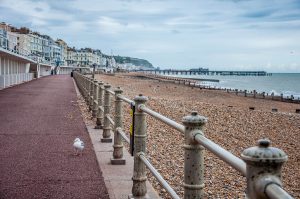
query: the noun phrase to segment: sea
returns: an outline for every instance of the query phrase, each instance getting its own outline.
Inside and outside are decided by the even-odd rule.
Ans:
[[[258,92],[265,92],[270,94],[273,93],[278,96],[282,94],[285,97],[290,97],[292,94],[296,100],[300,98],[300,73],[272,73],[272,76],[233,76],[211,75],[167,75],[169,76],[187,78],[203,79],[199,84],[201,85],[214,87],[219,88],[233,89],[253,91],[254,89]],[[205,79],[212,79],[219,80],[219,82],[205,81]]]

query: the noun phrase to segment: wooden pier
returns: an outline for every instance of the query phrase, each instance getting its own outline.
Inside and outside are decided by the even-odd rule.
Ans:
[[[239,76],[271,76],[272,74],[265,71],[219,71],[201,70],[173,70],[169,69],[167,70],[136,70],[133,72],[139,72],[155,74],[166,75],[213,75],[230,76],[234,76],[232,75]]]

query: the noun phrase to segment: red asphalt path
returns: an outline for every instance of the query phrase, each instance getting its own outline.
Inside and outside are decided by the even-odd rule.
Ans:
[[[100,198],[109,199],[101,172],[99,169],[90,139],[81,116],[79,108],[77,104],[77,98],[73,82],[71,77],[64,75],[46,77],[0,91],[0,198],[12,198],[16,199],[21,198],[27,199],[32,198]],[[73,142],[76,137],[80,137],[85,143],[85,149],[82,156],[73,156]]]

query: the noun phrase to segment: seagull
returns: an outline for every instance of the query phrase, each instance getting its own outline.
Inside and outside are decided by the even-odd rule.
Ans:
[[[81,156],[82,154],[82,152],[84,148],[84,142],[79,139],[81,138],[76,138],[74,141],[74,142],[73,146],[75,151],[75,155],[79,155],[79,151]]]

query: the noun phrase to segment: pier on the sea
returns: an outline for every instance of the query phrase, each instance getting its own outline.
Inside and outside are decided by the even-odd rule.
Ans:
[[[232,75],[239,76],[271,76],[272,74],[273,73],[268,73],[265,71],[218,71],[204,70],[198,69],[200,70],[179,70],[167,69],[165,70],[135,70],[135,72],[140,72],[156,74],[169,75],[213,75],[230,76],[234,76]]]

